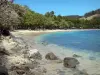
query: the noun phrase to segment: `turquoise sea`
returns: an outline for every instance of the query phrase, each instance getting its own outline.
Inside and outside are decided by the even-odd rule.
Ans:
[[[100,30],[84,30],[82,31],[78,30],[76,31],[62,32],[55,32],[42,35],[40,37],[41,40],[38,41],[42,42],[40,43],[44,45],[53,44],[64,48],[69,49],[76,52],[84,52],[88,53],[92,56],[98,57],[99,55],[100,57]]]
[[[81,70],[85,69],[87,72],[88,73],[91,75],[93,75],[100,74],[100,30],[77,30],[73,31],[72,29],[72,31],[56,32],[51,32],[46,34],[42,34],[42,35],[36,37],[35,42],[35,43],[34,47],[39,50],[43,57],[45,57],[45,56],[48,52],[52,52],[61,59],[63,60],[66,57],[73,57],[74,54],[81,56],[82,57],[76,57],[80,63],[81,64],[77,67]],[[43,58],[44,60],[46,59],[44,58]],[[63,69],[63,66],[62,67]]]

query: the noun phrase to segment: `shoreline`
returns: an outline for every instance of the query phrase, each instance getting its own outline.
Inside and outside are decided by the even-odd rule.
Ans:
[[[56,29],[54,30],[15,30],[16,33],[16,31],[21,32],[26,32],[24,31],[29,32],[53,32],[66,31],[78,31],[91,30],[100,30],[100,29],[65,29],[67,30],[61,29]]]
[[[55,54],[59,57],[60,56],[59,53],[62,55],[64,56],[62,58],[66,56],[68,57],[72,57],[73,53],[73,52],[70,51],[70,49],[65,49],[64,52],[62,47],[61,49],[60,46],[48,45],[50,46],[44,46],[40,44],[33,44],[34,40],[34,37],[38,36],[42,34],[56,32],[61,32],[65,31],[63,32],[68,31],[85,31],[83,29],[79,30],[73,29],[75,30],[48,30],[42,31],[44,30],[39,31],[35,31],[31,30],[33,31],[27,30],[18,30],[14,32],[11,32],[16,36],[18,36],[24,38],[24,40],[28,43],[30,43],[33,47],[34,49],[38,49],[43,56],[49,52],[54,52],[54,54]],[[100,74],[99,69],[100,71],[100,63],[99,65],[100,61],[94,60],[90,60],[83,57],[85,56],[83,53],[82,58],[76,58],[78,59],[80,63],[80,67],[78,68],[83,69],[84,69],[90,74],[96,74],[94,73]],[[58,68],[62,68],[63,69],[62,65],[60,64],[61,65],[58,64],[54,65],[56,64],[48,63],[50,64],[45,63],[45,64],[41,66],[45,66],[50,72],[54,72],[52,71]],[[84,29],[87,30],[99,30],[97,29]],[[48,62],[46,60],[43,59],[43,63],[45,61]],[[59,51],[59,52],[57,52],[57,49]],[[76,54],[78,53],[76,52],[74,53]],[[61,51],[60,51],[59,50],[63,50]],[[33,43],[32,41],[33,39]],[[50,66],[50,70],[49,68]],[[66,50],[68,51],[65,51]]]
[[[14,36],[17,36],[22,38],[25,40],[26,39],[26,41],[30,42],[35,45],[35,44],[38,40],[40,41],[42,37],[40,36],[44,34],[54,33],[54,32],[89,31],[89,30],[100,30],[100,29],[69,29],[69,30],[36,30],[36,31],[35,30],[16,30],[15,32],[11,32]],[[84,50],[86,54],[88,52]],[[58,46],[59,45],[53,44],[54,45]],[[40,44],[43,45],[42,42]],[[31,41],[29,41],[30,39]],[[61,46],[59,46],[60,48]],[[63,47],[64,49],[65,47]],[[39,38],[39,39],[36,39]],[[25,38],[25,39],[24,39]],[[27,38],[27,39],[26,38]],[[33,40],[33,41],[32,40]],[[51,45],[51,44],[50,44]]]
[[[54,30],[17,30],[10,32],[15,35],[17,34],[18,35],[29,35],[38,36],[42,34],[44,34],[56,32],[65,32],[78,31],[82,31],[95,30],[100,30],[100,29],[71,29],[63,30],[58,29]],[[34,34],[33,35],[33,33],[34,33]]]

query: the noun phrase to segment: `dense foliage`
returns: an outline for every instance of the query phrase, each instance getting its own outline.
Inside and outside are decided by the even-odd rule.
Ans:
[[[3,27],[8,27],[6,28],[10,27],[9,28],[15,25],[19,25],[21,22],[20,17],[19,16],[13,8],[12,3],[11,3],[6,0],[1,0],[0,3],[1,3],[0,6],[0,28]]]
[[[100,14],[100,9],[96,9],[98,10],[94,10],[89,12],[84,15],[86,17],[88,17],[96,14]]]
[[[56,16],[54,11],[44,13],[46,14],[44,15],[40,14],[30,10],[29,8],[28,10],[24,16],[23,17],[23,21],[21,25],[20,24],[19,28],[26,29],[62,29],[77,28],[85,28],[83,29],[88,28],[100,28],[100,18],[99,17],[91,19],[91,20],[80,19],[79,17],[73,18],[69,18],[69,16],[64,16],[58,15]]]
[[[73,17],[75,18],[68,16],[55,15],[55,12],[54,11],[48,12],[47,11],[44,15],[42,14],[37,13],[31,10],[26,6],[20,6],[22,5],[14,4],[10,3],[10,7],[11,6],[10,10],[8,10],[1,12],[0,13],[2,13],[2,15],[0,15],[0,25],[3,26],[7,26],[14,29],[62,29],[77,28],[100,28],[100,17],[96,17],[90,20],[83,19],[79,19],[82,17],[77,15],[75,16]],[[99,8],[97,13],[100,14],[99,11],[100,11]],[[11,13],[10,14],[6,13],[8,12],[11,11]],[[89,12],[88,14],[85,14],[85,16],[88,16]],[[0,9],[1,11],[1,6]],[[7,7],[6,9],[8,9]]]

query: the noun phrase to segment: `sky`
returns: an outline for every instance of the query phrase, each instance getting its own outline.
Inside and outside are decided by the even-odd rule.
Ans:
[[[49,11],[55,11],[55,14],[57,15],[61,14],[59,15],[78,15],[82,16],[83,15],[87,12],[98,9],[99,7],[100,9],[100,0],[15,0],[15,3],[23,5],[27,5],[28,7],[34,11],[39,13],[44,14]]]

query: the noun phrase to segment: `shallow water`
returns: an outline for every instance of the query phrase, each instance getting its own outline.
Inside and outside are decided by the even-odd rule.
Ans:
[[[63,32],[57,32],[53,33],[45,34],[41,36],[40,37],[41,42],[43,42],[43,44],[53,44],[57,45],[61,47],[63,47],[67,49],[70,49],[75,51],[84,52],[88,53],[88,51],[90,55],[94,56],[94,54],[97,58],[100,54],[100,30],[89,30],[87,31],[77,31]]]
[[[97,41],[97,45],[99,45],[99,42],[97,40],[99,40],[100,37],[99,37],[100,35],[99,34],[100,34],[100,31],[99,30],[93,30],[93,31],[71,31],[71,32],[55,32],[55,33],[42,34],[43,35],[37,36],[35,37],[35,39],[31,37],[34,37],[34,36],[29,36],[25,38],[24,36],[24,39],[26,39],[26,42],[29,43],[30,45],[33,45],[33,47],[31,48],[38,49],[39,51],[42,55],[43,56],[43,60],[47,60],[45,59],[45,56],[48,52],[53,52],[56,55],[63,60],[65,57],[73,57],[73,54],[76,54],[82,56],[83,57],[77,58],[78,60],[81,63],[79,64],[78,69],[82,70],[85,69],[87,71],[87,73],[89,73],[90,75],[94,74],[95,75],[95,74],[100,74],[100,58],[99,57],[100,55],[99,55],[99,49],[92,45],[90,45],[91,43],[89,43],[87,41],[89,41],[89,42],[93,42],[94,46],[96,43],[95,41]],[[46,63],[43,66],[44,66],[49,69],[49,67],[51,67],[50,69],[50,72],[54,71],[54,70],[56,70],[56,69],[63,69],[63,65],[62,65],[62,62],[61,65],[57,64],[55,66],[51,64],[49,65],[48,63],[47,64]],[[75,46],[73,45],[71,46],[71,44],[73,44],[73,43],[78,41],[78,42],[81,42],[82,41],[82,43],[78,43],[78,44],[82,44],[83,43],[83,45],[87,45],[85,44],[87,42],[87,44],[88,46],[93,46],[94,47],[93,49],[88,48],[87,46],[84,46],[85,48],[83,49],[83,46],[82,47],[79,47],[79,46],[82,46],[80,45],[78,46],[77,45]],[[80,39],[84,39],[84,41],[80,40]],[[69,36],[72,36],[72,37],[68,38]],[[73,74],[68,74],[68,75],[73,75]],[[91,38],[88,38],[88,36],[90,37],[91,36]],[[58,38],[62,38],[62,39],[58,39]],[[66,45],[66,44],[70,44],[70,45]],[[66,36],[65,38],[64,36]],[[77,39],[76,41],[75,39]],[[86,39],[87,41],[85,41]],[[65,43],[64,45],[63,43]],[[94,49],[96,49],[96,51]],[[53,67],[53,69],[51,69]],[[77,43],[74,43],[77,44]],[[96,38],[94,39],[94,38]],[[32,40],[34,40],[32,41]],[[94,40],[92,41],[92,40]],[[56,42],[56,41],[58,41]],[[60,42],[60,41],[62,41]],[[70,42],[71,41],[71,43]],[[95,44],[94,43],[95,42]],[[70,46],[68,47],[68,46]],[[90,58],[92,58],[90,59]],[[97,33],[97,34],[96,34]],[[97,34],[98,34],[98,35]],[[87,39],[86,38],[87,38]],[[69,39],[69,40],[68,40]],[[73,39],[73,40],[72,40]],[[54,41],[53,41],[54,40]],[[63,41],[62,40],[63,40]],[[72,41],[71,41],[72,40]],[[91,40],[91,41],[90,40]],[[68,42],[67,41],[68,41]],[[84,42],[85,42],[85,43]],[[88,45],[89,44],[89,45]],[[77,47],[76,47],[77,46]],[[52,65],[52,66],[51,66]],[[65,71],[66,72],[66,71]],[[67,75],[67,74],[66,75]]]
[[[91,30],[89,31],[77,31],[65,32],[61,32],[53,33],[44,37],[44,39],[42,39],[42,40],[52,44],[55,44],[69,48],[79,49],[84,50],[84,49],[87,50],[98,52],[100,52],[100,30]]]

